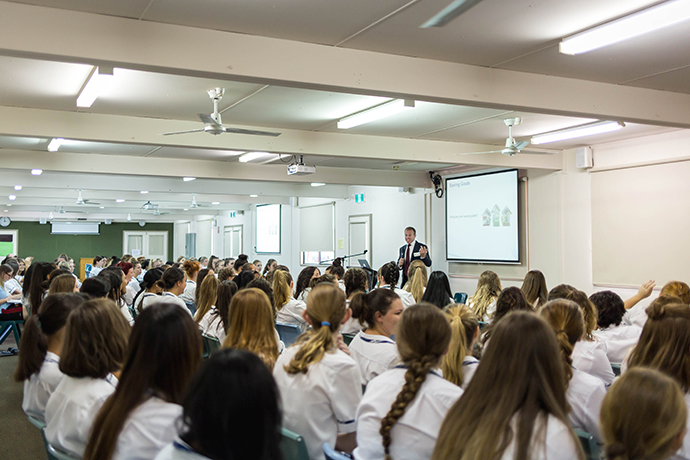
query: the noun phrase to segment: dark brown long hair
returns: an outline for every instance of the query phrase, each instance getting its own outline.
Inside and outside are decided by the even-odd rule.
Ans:
[[[530,305],[534,306],[536,300],[539,300],[538,306],[542,306],[547,302],[548,296],[548,291],[545,278],[542,272],[538,270],[530,270],[525,277],[521,289],[525,295]]]
[[[539,311],[539,315],[547,321],[552,327],[556,334],[561,353],[563,359],[564,371],[567,386],[573,374],[572,367],[572,353],[575,345],[583,335],[584,331],[584,319],[580,308],[575,302],[564,299],[558,299],[547,302]]]
[[[187,312],[175,304],[167,303],[159,303],[144,309],[135,322],[127,351],[127,356],[120,380],[114,393],[107,399],[95,419],[83,458],[87,460],[110,460],[113,456],[118,438],[129,415],[140,405],[153,395],[171,403],[181,404],[186,386],[201,362],[202,344],[198,328]]]

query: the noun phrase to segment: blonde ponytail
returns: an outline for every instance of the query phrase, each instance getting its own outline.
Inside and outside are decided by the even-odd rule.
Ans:
[[[451,338],[448,352],[443,357],[442,366],[443,377],[455,385],[462,386],[464,379],[463,362],[466,355],[468,347],[471,346],[474,335],[479,325],[476,315],[465,305],[456,305],[447,310],[446,315],[450,322],[451,330]]]
[[[413,295],[415,302],[420,302],[424,294],[424,290],[427,285],[427,279],[428,279],[426,267],[420,260],[415,260],[410,265],[408,271],[409,277],[407,282],[403,289],[409,292]]]
[[[276,268],[273,272],[273,283],[272,281],[273,296],[276,310],[280,311],[285,304],[287,304],[291,297],[290,286],[292,279],[289,273],[283,271]]]

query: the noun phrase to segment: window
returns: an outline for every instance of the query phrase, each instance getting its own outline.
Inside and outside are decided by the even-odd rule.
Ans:
[[[150,259],[160,258],[164,261],[168,260],[168,231],[149,232],[139,231],[123,231],[123,253],[130,254],[135,257],[141,256],[145,256]]]
[[[256,253],[261,253],[268,254],[281,252],[281,207],[278,203],[273,205],[260,205],[256,207],[256,222],[255,229]]]

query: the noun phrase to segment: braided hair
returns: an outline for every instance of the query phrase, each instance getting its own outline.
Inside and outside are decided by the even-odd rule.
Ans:
[[[395,290],[397,284],[399,279],[400,270],[398,266],[395,262],[391,261],[383,265],[379,270],[379,275],[383,280],[387,284],[391,290]]]
[[[391,430],[404,414],[407,407],[415,398],[430,371],[438,365],[443,355],[448,348],[451,337],[451,329],[448,321],[443,313],[435,306],[427,303],[421,303],[408,308],[403,315],[398,325],[398,331],[396,339],[397,347],[403,362],[407,369],[405,376],[405,383],[392,405],[390,410],[382,420],[380,430],[386,460],[393,460],[390,454],[391,436]]]

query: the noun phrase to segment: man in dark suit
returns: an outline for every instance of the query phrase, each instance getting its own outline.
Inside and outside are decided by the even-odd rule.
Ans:
[[[428,267],[430,267],[432,263],[428,253],[428,247],[425,245],[416,241],[416,230],[412,227],[406,227],[404,234],[406,244],[401,247],[399,251],[399,256],[398,265],[402,270],[402,282],[401,287],[406,284],[408,277],[408,267],[413,260],[420,260]]]

